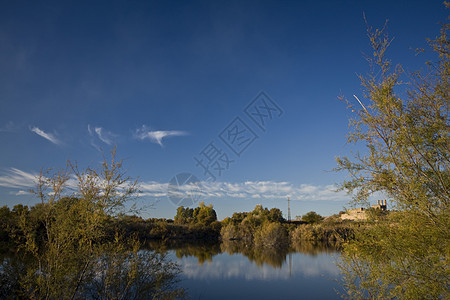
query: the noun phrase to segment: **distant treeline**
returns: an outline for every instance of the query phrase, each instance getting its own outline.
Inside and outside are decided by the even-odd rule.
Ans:
[[[162,241],[238,241],[245,244],[261,247],[276,247],[299,244],[304,241],[331,243],[338,246],[353,237],[355,227],[362,225],[347,221],[343,221],[336,215],[325,219],[314,212],[310,212],[303,216],[303,221],[295,223],[288,222],[283,218],[281,210],[277,208],[268,209],[258,204],[252,212],[237,212],[221,221],[217,221],[217,215],[212,205],[206,205],[201,202],[197,208],[178,207],[177,212],[173,219],[144,218],[133,215],[121,215],[107,218],[102,225],[105,232],[110,232],[103,238],[107,240],[112,239],[118,231],[125,237],[129,236],[138,237],[141,242]],[[34,235],[38,241],[45,239],[45,221],[42,212],[44,204],[39,204],[29,207],[19,204],[10,209],[6,206],[0,207],[0,248],[2,252],[9,250],[13,251],[20,247],[25,235]],[[59,204],[67,209],[75,201],[63,198]],[[29,224],[26,233],[20,223],[22,222]]]

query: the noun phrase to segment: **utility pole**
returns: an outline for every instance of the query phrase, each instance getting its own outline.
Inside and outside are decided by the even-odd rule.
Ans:
[[[292,221],[291,220],[290,204],[290,199],[288,196],[288,222]]]

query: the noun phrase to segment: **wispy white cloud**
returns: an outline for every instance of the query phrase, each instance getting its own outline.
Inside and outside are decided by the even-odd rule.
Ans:
[[[53,134],[49,133],[47,133],[37,127],[31,127],[30,130],[40,136],[57,145],[60,145],[61,143]]]
[[[141,128],[136,130],[135,135],[134,133],[135,138],[142,140],[148,139],[152,142],[159,144],[161,146],[163,146],[162,140],[167,137],[176,136],[183,136],[188,135],[188,133],[184,131],[178,131],[174,130],[164,131],[159,130],[155,131],[149,130],[144,124]]]
[[[8,168],[0,171],[0,187],[4,187],[14,189],[18,190],[10,193],[16,195],[24,195],[30,193],[26,191],[36,187],[39,175],[40,177],[39,173],[28,172],[14,168]],[[78,179],[72,174],[65,183],[64,186],[67,192],[73,192],[77,190],[78,186]],[[104,182],[98,180],[99,186],[105,186]],[[48,179],[47,175],[50,175],[43,172],[44,179]]]
[[[19,191],[14,193],[14,195],[18,196],[23,195],[30,195],[31,193],[32,192],[28,191],[19,190]]]
[[[202,191],[206,197],[211,197],[215,196],[220,197],[245,198],[280,199],[285,199],[288,197],[294,201],[302,201],[306,200],[310,201],[321,200],[347,200],[349,196],[344,192],[335,192],[337,187],[333,185],[319,185],[305,184],[295,185],[288,182],[264,181],[248,181],[243,183],[212,182],[206,182],[202,183]]]
[[[96,143],[97,138],[98,139],[102,142],[108,145],[112,145],[113,141],[116,136],[116,135],[109,131],[104,130],[102,127],[96,127],[92,128],[88,123],[88,130],[89,134],[91,137],[91,145],[98,150],[101,151],[101,147]]]
[[[96,126],[95,131],[97,134],[100,140],[109,145],[111,144],[111,140],[106,137],[102,135],[102,129],[101,127],[97,127]]]
[[[89,124],[88,125],[88,131],[91,138],[90,137],[90,142],[91,146],[95,148],[96,149],[101,152],[101,147],[97,145],[97,144],[94,139],[94,133],[91,128]]]
[[[18,191],[13,193],[16,195],[21,195],[28,194],[27,190],[35,187],[39,176],[39,173],[28,172],[14,168],[9,168],[0,172],[0,187],[5,187],[9,188],[18,189]],[[77,181],[75,177],[71,177],[65,184],[66,187],[72,190],[77,187]]]
[[[3,171],[0,177],[0,186],[4,187],[22,189],[27,189],[31,188],[35,186],[35,179],[38,174],[26,172],[15,168],[10,168],[10,169]]]
[[[101,141],[109,145],[113,144],[112,143],[112,134],[109,132],[105,132],[102,127],[97,127],[96,126],[95,131],[97,134],[97,135]]]
[[[303,184],[297,185],[287,182],[265,181],[248,181],[240,183],[220,182],[200,182],[178,186],[176,190],[182,198],[184,193],[188,193],[193,191],[201,197],[208,198],[228,198],[273,200],[290,198],[293,201],[349,201],[349,196],[344,192],[336,192],[336,186],[332,185],[321,185]],[[11,168],[0,173],[0,186],[5,187],[18,189],[22,191],[34,187],[37,174],[23,171],[15,168]],[[164,197],[168,195],[169,184],[165,182],[151,181],[147,181],[140,184],[140,196],[155,197],[155,198]],[[75,189],[77,184],[75,178],[70,178],[66,185],[70,189]]]
[[[140,184],[140,196],[158,197],[162,197],[167,196],[168,187],[168,183],[161,183],[154,181],[150,181],[148,182],[144,182]]]
[[[181,198],[183,193],[188,193],[194,190],[199,196],[209,198],[229,198],[252,199],[285,199],[288,197],[294,201],[319,201],[323,200],[340,201],[348,201],[348,195],[344,192],[336,192],[337,187],[333,185],[317,185],[305,184],[295,185],[288,182],[264,181],[249,181],[241,183],[219,182],[204,182],[181,185],[176,188]],[[141,183],[142,196],[160,197],[168,194],[168,184],[152,181]]]

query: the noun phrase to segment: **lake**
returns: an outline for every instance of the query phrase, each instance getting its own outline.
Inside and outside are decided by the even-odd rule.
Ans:
[[[186,289],[190,299],[330,299],[341,299],[336,291],[342,291],[337,280],[339,276],[339,271],[335,263],[340,254],[337,250],[323,245],[299,245],[295,248],[283,249],[254,249],[237,244],[228,242],[224,244],[220,244],[189,246],[169,250],[169,258],[179,263],[182,272],[180,286]]]
[[[39,269],[39,264],[33,256],[11,255],[1,257],[0,274],[0,298],[13,298],[22,294],[39,295],[46,292],[48,286],[35,284],[32,291],[21,285],[23,278],[39,279],[44,283],[48,281],[52,290],[65,292],[54,299],[73,294],[77,299],[118,298],[128,298],[151,299],[160,292],[169,292],[183,287],[189,299],[339,299],[338,291],[343,292],[338,282],[340,274],[335,262],[339,257],[339,252],[329,245],[308,243],[271,247],[257,247],[237,241],[184,243],[165,241],[153,241],[137,252],[123,251],[113,248],[106,248],[101,254],[90,258],[88,267],[77,269],[79,256],[75,261],[72,257],[66,257],[63,271],[56,274],[60,276],[55,282],[51,268]],[[79,281],[80,271],[85,275],[82,284],[73,285],[72,277]],[[159,290],[157,284],[163,284],[169,290]],[[179,272],[173,266],[167,259],[178,264]],[[172,279],[176,278],[177,273],[179,282],[174,286]],[[30,273],[33,277],[22,277]],[[158,278],[166,278],[157,283]],[[49,256],[50,262],[54,258]],[[76,270],[68,272],[64,270]]]

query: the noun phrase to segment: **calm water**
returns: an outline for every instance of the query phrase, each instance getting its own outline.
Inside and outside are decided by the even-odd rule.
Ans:
[[[290,249],[267,251],[258,251],[257,249],[225,247],[221,244],[220,248],[214,247],[205,247],[173,250],[169,250],[170,257],[181,265],[182,272],[180,285],[187,289],[190,299],[341,299],[336,291],[341,291],[339,285],[336,281],[339,277],[339,273],[335,263],[339,253],[328,248],[324,249],[311,246],[298,249]]]
[[[142,280],[136,281],[129,291],[131,293],[140,289],[153,286],[152,279],[152,272],[159,263],[151,249],[167,254],[168,258],[179,264],[181,271],[178,287],[183,287],[190,299],[340,299],[337,291],[341,291],[338,281],[339,273],[335,263],[340,254],[330,246],[306,244],[274,248],[262,248],[254,247],[233,241],[228,241],[221,243],[173,244],[169,245],[165,242],[152,243],[142,250],[139,262],[142,267]],[[0,286],[0,296],[12,296],[17,290],[18,279],[17,275],[24,271],[24,266],[28,265],[28,260],[22,261],[23,257],[15,256],[7,256],[1,259],[0,276],[2,283],[9,283]],[[80,295],[95,295],[100,291],[114,294],[118,291],[122,291],[121,280],[109,282],[100,275],[105,273],[97,271],[104,265],[92,265],[96,280],[92,282],[86,282]],[[118,274],[127,274],[130,270],[126,260],[120,260],[120,255],[116,256],[106,253],[104,258],[113,265],[106,265],[107,269]],[[62,287],[67,288],[63,281]],[[116,260],[109,261],[109,257]]]

